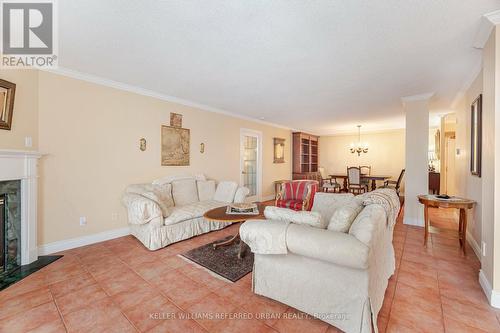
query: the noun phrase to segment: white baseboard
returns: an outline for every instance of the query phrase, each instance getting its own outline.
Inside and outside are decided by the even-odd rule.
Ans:
[[[496,308],[500,308],[500,292],[493,290],[491,286],[482,269],[481,269],[479,273],[479,282],[483,290],[483,291],[486,295],[491,306]]]
[[[480,247],[472,235],[467,231],[467,235],[466,235],[468,243],[472,248],[478,259],[481,261],[481,251]]]
[[[424,227],[423,223],[424,222],[419,219],[415,218],[404,218],[403,220],[403,224],[408,225],[422,227]]]
[[[46,255],[79,247],[96,243],[120,237],[125,236],[130,234],[130,227],[124,227],[126,228],[115,229],[99,233],[66,240],[58,241],[51,243],[46,244],[38,246],[38,255]]]

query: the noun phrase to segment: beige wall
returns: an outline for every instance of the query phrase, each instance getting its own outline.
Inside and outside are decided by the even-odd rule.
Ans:
[[[36,149],[38,145],[38,71],[24,70],[20,71],[14,70],[0,70],[0,78],[12,82],[16,84],[16,89],[14,109],[12,127],[10,131],[0,129],[0,149],[12,149],[16,150],[29,149]],[[25,147],[25,137],[31,137],[33,147],[29,148]]]
[[[47,155],[40,161],[39,232],[39,245],[126,227],[126,212],[119,201],[125,187],[130,183],[148,182],[167,175],[203,173],[216,180],[240,180],[240,128],[246,128],[261,131],[263,135],[263,171],[262,194],[267,197],[273,194],[273,180],[289,178],[291,174],[290,153],[291,131],[251,121],[197,109],[46,72],[11,71],[11,80],[17,83],[21,91],[31,90],[33,95],[39,95],[38,106],[36,102],[31,103],[35,111],[30,119],[31,130],[18,130],[10,144],[2,144],[2,148],[23,148],[24,136],[28,133],[34,137],[38,126],[38,149]],[[161,124],[169,125],[169,112],[183,113],[183,127],[191,129],[191,162],[189,167],[161,167],[160,162],[160,146]],[[286,138],[285,164],[273,164],[273,137]],[[148,149],[142,153],[138,147],[141,136],[148,140]],[[13,120],[18,128],[30,128],[23,123],[26,119],[19,116]],[[20,95],[16,105],[17,112],[21,105],[27,105],[26,96]],[[79,216],[87,216],[87,226],[79,226]],[[205,142],[205,154],[199,153],[199,144]],[[19,141],[20,145],[12,144]]]
[[[470,107],[472,103],[483,91],[483,76],[481,71],[467,90],[457,106],[456,115],[456,148],[460,150],[460,154],[456,155],[455,166],[455,187],[457,191],[457,195],[475,200],[477,204],[475,208],[469,211],[468,216],[468,229],[469,235],[480,248],[481,241],[482,205],[482,178],[472,175],[470,171],[470,144],[471,140],[470,131]]]
[[[320,137],[320,165],[326,168],[327,173],[346,173],[347,166],[371,165],[373,174],[390,175],[395,181],[404,167],[405,161],[405,130],[396,130],[383,132],[362,134],[361,140],[369,144],[369,152],[358,157],[357,154],[352,154],[349,150],[349,145],[353,142],[358,142],[358,135],[324,136]]]
[[[459,194],[477,201],[477,205],[471,214],[468,227],[469,232],[479,247],[483,241],[486,246],[486,256],[480,256],[482,272],[493,290],[500,290],[500,265],[497,260],[500,256],[500,225],[498,221],[500,217],[500,164],[498,158],[500,154],[500,136],[494,128],[500,128],[500,119],[499,115],[500,103],[500,36],[498,28],[494,28],[483,50],[483,63],[482,70],[469,87],[457,107],[457,125],[456,129],[457,139],[457,148],[461,149],[461,154],[457,156],[456,165],[457,186]],[[482,170],[480,178],[470,174],[470,104],[482,93],[483,95],[482,123],[483,127],[482,138]]]
[[[498,33],[495,28],[483,50],[483,117],[482,122],[483,126],[482,145],[482,239],[486,244],[486,256],[482,258],[482,269],[491,285],[495,288],[495,262],[494,258],[495,248],[495,228],[496,211],[495,204],[495,118],[496,110],[500,105],[496,103],[495,88],[498,77],[498,67],[500,64],[497,59],[500,55],[497,49],[500,46],[497,41]],[[497,243],[500,247],[500,238]]]

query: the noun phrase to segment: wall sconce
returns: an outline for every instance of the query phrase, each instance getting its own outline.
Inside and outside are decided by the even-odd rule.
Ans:
[[[147,142],[145,138],[141,138],[139,142],[140,146],[139,147],[141,151],[145,151],[147,148]]]
[[[202,155],[205,151],[205,145],[206,144],[202,143],[200,145],[200,153],[202,153]]]

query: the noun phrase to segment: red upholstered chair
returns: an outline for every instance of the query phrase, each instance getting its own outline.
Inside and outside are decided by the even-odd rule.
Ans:
[[[303,210],[311,210],[314,200],[314,196],[318,189],[319,184],[317,181],[307,180],[296,180],[294,181],[286,182],[281,185],[281,190],[276,199],[276,206],[278,207],[287,208],[298,211]]]

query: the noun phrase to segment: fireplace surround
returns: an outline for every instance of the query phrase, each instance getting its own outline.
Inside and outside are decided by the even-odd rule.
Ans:
[[[18,235],[9,235],[19,237],[14,248],[14,243],[11,242],[11,259],[15,251],[22,265],[30,264],[38,259],[37,236],[37,204],[38,170],[38,161],[42,154],[31,151],[0,150],[0,196],[2,193],[2,184],[9,184],[8,188],[12,188],[12,184],[18,184],[19,190],[16,198],[19,200],[15,207],[9,207],[10,214],[16,213],[19,220],[14,230]],[[3,246],[4,258],[9,254],[9,245],[8,242]],[[4,237],[7,236],[5,232],[7,230],[5,221],[7,216],[5,208],[4,210]],[[14,198],[14,196],[7,195],[7,200],[3,200],[9,202],[9,197]]]

